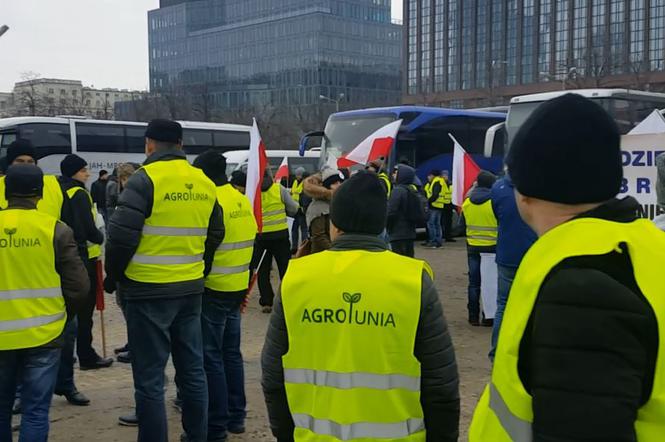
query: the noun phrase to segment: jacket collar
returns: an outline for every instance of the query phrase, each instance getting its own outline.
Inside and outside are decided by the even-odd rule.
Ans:
[[[36,210],[37,206],[31,199],[13,197],[8,200],[8,209]]]
[[[161,151],[156,151],[146,159],[143,165],[147,165],[155,162],[162,161],[166,161],[180,159],[186,159],[186,155],[183,150],[175,149],[168,149]]]
[[[637,211],[639,204],[635,198],[631,197],[626,197],[622,199],[613,198],[600,206],[577,216],[576,219],[583,218],[596,218],[610,221],[627,223],[637,220]]]
[[[375,252],[387,251],[387,247],[384,241],[377,236],[362,234],[344,234],[334,241],[330,250],[335,251],[340,251],[361,250]]]

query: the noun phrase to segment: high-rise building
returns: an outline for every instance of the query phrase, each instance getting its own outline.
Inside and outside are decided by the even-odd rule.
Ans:
[[[480,106],[504,103],[512,96],[536,92],[587,87],[622,87],[662,91],[665,87],[665,0],[404,0],[405,42],[405,75],[403,80],[404,102],[452,106]]]
[[[234,109],[258,106],[282,107],[318,104],[324,98],[341,101],[344,107],[398,103],[401,99],[401,26],[391,23],[391,0],[162,0],[158,9],[149,12],[150,85],[153,92],[183,91],[207,97],[210,106],[221,109]]]

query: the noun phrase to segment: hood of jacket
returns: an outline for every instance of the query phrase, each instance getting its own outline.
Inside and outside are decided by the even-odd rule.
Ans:
[[[473,204],[482,204],[489,200],[491,193],[491,189],[488,188],[476,187],[469,194],[469,198]]]
[[[400,163],[397,167],[397,171],[396,184],[399,185],[409,185],[414,184],[415,180],[415,169],[409,166]]]

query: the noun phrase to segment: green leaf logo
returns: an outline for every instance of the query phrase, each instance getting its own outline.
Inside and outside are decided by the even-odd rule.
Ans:
[[[348,323],[350,324],[352,323],[353,305],[361,300],[362,295],[359,293],[352,294],[345,291],[342,295],[344,301],[348,303],[349,303],[349,308]]]
[[[359,302],[362,296],[361,293],[356,293],[352,295],[351,298],[352,303],[356,303]]]
[[[13,229],[5,228],[4,231],[6,234],[10,236],[15,234],[17,232],[17,228],[11,228]]]
[[[347,292],[343,293],[343,298],[345,302],[352,303],[352,295],[349,293],[345,293]],[[6,228],[5,230],[7,230]]]
[[[192,190],[193,188],[193,184],[189,183],[185,184],[185,186],[188,190]]]

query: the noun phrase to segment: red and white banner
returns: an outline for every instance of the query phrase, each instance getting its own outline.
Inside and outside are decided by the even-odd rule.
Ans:
[[[250,133],[250,146],[248,162],[246,189],[246,195],[252,205],[257,223],[259,233],[262,232],[262,226],[261,188],[268,162],[265,146],[261,137],[255,118]]]
[[[284,157],[274,177],[274,183],[278,183],[282,180],[280,179],[287,178],[288,180],[289,174],[288,157]]]
[[[450,138],[454,141],[454,149],[452,179],[453,186],[452,193],[452,203],[454,206],[461,207],[468,191],[476,180],[481,169],[453,136],[449,134]]]
[[[344,155],[338,159],[337,164],[339,168],[345,168],[360,164],[365,165],[374,160],[382,158],[387,159],[395,142],[402,120],[398,120],[379,129],[364,140],[355,148],[349,153]]]

